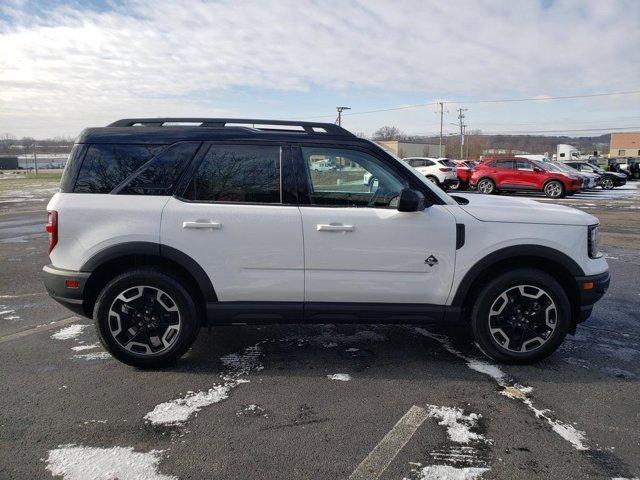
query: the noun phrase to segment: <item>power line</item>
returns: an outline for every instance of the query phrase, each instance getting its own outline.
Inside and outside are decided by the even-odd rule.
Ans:
[[[533,97],[529,98],[511,99],[481,100],[473,100],[465,101],[451,100],[442,103],[456,104],[508,103],[515,102],[540,101],[567,100],[571,99],[588,98],[640,94],[640,90],[629,91],[602,93],[562,96]],[[358,112],[344,113],[345,116],[359,115],[392,111],[432,106],[438,106],[440,102],[429,102],[425,103],[404,105],[379,109]],[[303,117],[309,119],[333,117],[331,115],[316,115],[318,116]]]

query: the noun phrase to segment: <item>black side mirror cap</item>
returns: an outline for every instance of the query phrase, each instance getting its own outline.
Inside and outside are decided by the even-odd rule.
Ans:
[[[426,204],[424,195],[420,192],[416,190],[408,188],[404,188],[400,193],[400,195],[397,210],[401,212],[412,212],[421,211],[426,208]]]

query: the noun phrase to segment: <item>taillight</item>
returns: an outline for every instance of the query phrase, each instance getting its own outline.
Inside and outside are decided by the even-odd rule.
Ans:
[[[439,168],[440,171],[444,172],[448,172],[452,171],[452,168]]]
[[[45,230],[48,234],[49,242],[48,253],[50,253],[56,245],[58,240],[58,211],[48,211],[48,218]]]

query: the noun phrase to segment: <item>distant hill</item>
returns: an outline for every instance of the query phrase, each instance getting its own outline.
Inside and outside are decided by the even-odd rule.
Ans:
[[[609,152],[610,134],[595,136],[583,136],[579,137],[534,135],[486,135],[479,131],[471,131],[466,134],[465,141],[465,157],[474,159],[479,157],[483,151],[489,149],[526,152],[532,154],[555,153],[557,145],[561,143],[573,145],[583,153],[589,154],[595,151],[605,155]],[[380,137],[379,133],[394,133],[396,137],[392,139],[422,142],[432,144],[439,144],[439,136],[412,136],[404,135],[392,127],[385,127],[374,134],[374,139],[390,139]],[[455,158],[460,156],[460,139],[458,135],[450,135],[443,138],[447,156]]]

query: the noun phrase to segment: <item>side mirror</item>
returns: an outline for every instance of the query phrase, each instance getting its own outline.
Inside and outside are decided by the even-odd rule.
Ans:
[[[541,171],[543,170],[538,167],[533,167],[533,171],[537,173],[543,172]]]
[[[400,193],[398,205],[397,210],[401,212],[412,212],[421,211],[426,208],[424,195],[420,192],[409,188],[404,188]]]

